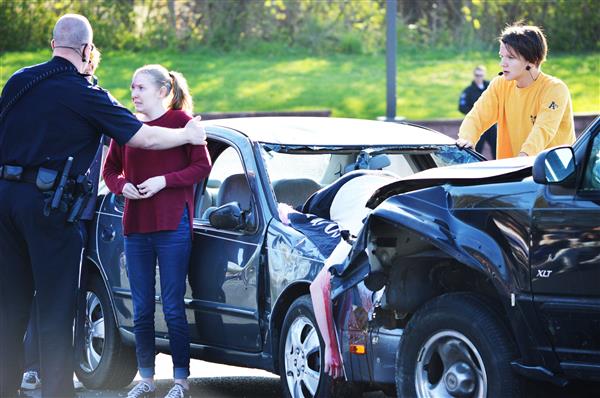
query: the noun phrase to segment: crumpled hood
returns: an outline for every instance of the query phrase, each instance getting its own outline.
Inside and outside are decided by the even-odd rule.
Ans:
[[[463,185],[474,185],[514,181],[518,181],[531,175],[531,170],[535,157],[518,157],[506,159],[464,164],[430,169],[402,178],[375,191],[367,203],[367,207],[373,209],[389,197],[395,195],[411,191],[444,184]]]

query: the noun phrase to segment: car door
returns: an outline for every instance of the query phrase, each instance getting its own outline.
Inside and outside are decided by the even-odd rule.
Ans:
[[[257,194],[258,184],[256,180],[257,174],[249,142],[241,142],[220,142],[225,149],[213,160],[213,165],[207,186],[203,193],[202,201],[209,201],[216,207],[236,200],[242,209],[247,212],[254,221],[254,226],[243,230],[229,229],[217,229],[211,225],[205,214],[196,214],[194,221],[193,245],[186,297],[192,342],[200,344],[252,352],[262,351],[262,343],[259,325],[259,316],[260,310],[258,297],[259,273],[262,247],[265,227]]]
[[[114,194],[105,189],[105,194],[98,212],[95,233],[97,252],[102,271],[104,272],[113,295],[116,313],[118,317],[120,326],[130,331],[133,331],[133,305],[131,297],[130,284],[127,272],[124,248],[122,218],[126,199],[121,195]]]
[[[563,367],[575,366],[577,362],[600,362],[600,135],[597,130],[592,132],[589,140],[582,149],[583,156],[578,156],[577,168],[582,168],[576,188],[566,189],[560,186],[548,185],[543,188],[532,212],[531,284],[535,302],[540,318],[548,333]]]

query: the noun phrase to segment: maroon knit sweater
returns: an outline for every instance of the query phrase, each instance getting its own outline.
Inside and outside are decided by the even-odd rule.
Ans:
[[[166,187],[149,199],[131,200],[127,199],[123,218],[124,234],[153,232],[169,230],[176,230],[183,214],[184,207],[187,206],[190,217],[190,232],[192,226],[194,203],[194,185],[210,174],[211,162],[206,146],[202,145],[185,145],[165,150],[150,150],[130,147],[126,145],[121,147],[113,140],[110,145],[109,151],[103,171],[103,178],[111,192],[122,194],[123,187],[128,182],[137,185],[152,177],[163,175],[166,181]],[[159,118],[145,123],[149,125],[173,128],[183,128],[192,117],[180,110],[169,110]]]

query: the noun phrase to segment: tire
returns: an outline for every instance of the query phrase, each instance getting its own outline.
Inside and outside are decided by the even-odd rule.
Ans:
[[[115,319],[109,296],[101,277],[92,275],[87,285],[85,299],[84,324],[80,338],[84,340],[77,345],[75,374],[87,389],[118,389],[130,384],[133,380],[137,371],[136,357],[134,348],[126,345],[121,338]]]
[[[401,339],[396,359],[396,384],[399,397],[431,398],[451,396],[481,398],[487,397],[498,398],[515,398],[521,396],[521,383],[518,377],[511,369],[510,362],[517,357],[517,350],[506,326],[501,322],[500,315],[480,298],[474,295],[454,293],[434,298],[417,311],[408,324]]]
[[[289,308],[283,323],[280,336],[279,347],[280,378],[284,398],[321,398],[348,397],[360,396],[360,388],[357,384],[334,380],[322,372],[324,368],[324,344],[316,323],[312,303],[309,295],[304,295],[295,300]]]

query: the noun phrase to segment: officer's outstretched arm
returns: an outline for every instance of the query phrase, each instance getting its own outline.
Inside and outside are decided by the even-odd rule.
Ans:
[[[196,117],[188,122],[185,128],[173,129],[163,127],[143,125],[126,144],[130,146],[147,149],[153,149],[158,150],[163,149],[167,149],[187,144],[198,145],[206,145],[206,134],[203,127],[200,124],[200,117]]]

